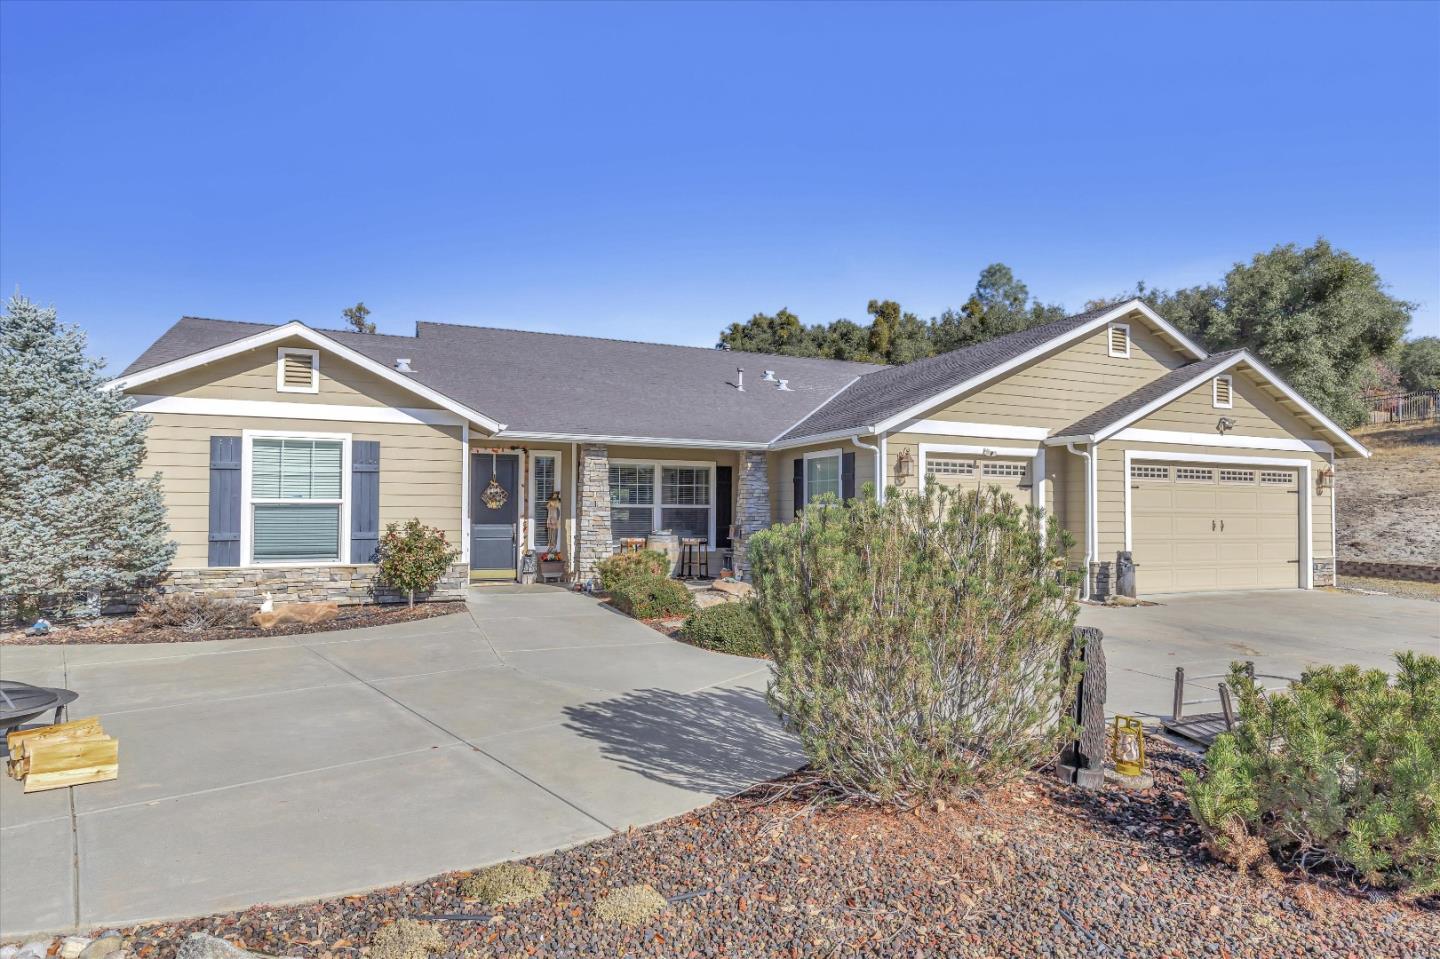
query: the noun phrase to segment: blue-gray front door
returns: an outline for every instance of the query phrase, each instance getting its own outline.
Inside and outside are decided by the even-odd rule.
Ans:
[[[516,574],[519,504],[519,454],[472,453],[470,518],[471,524],[470,564],[473,573],[483,578],[514,579]],[[493,477],[508,494],[504,503],[495,509],[485,502],[484,495]]]

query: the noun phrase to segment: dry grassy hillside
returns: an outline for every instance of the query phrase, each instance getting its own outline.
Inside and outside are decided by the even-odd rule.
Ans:
[[[1374,454],[1371,459],[1344,459],[1337,462],[1338,551],[1340,559],[1422,563],[1440,563],[1440,424],[1416,426],[1372,428],[1355,432]]]

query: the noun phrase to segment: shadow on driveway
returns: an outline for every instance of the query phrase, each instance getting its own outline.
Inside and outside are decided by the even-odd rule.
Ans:
[[[793,770],[805,762],[796,740],[783,730],[760,692],[743,688],[718,688],[685,694],[663,689],[640,689],[608,700],[566,707],[566,728],[601,745],[601,753],[626,769],[670,786],[722,796]]]

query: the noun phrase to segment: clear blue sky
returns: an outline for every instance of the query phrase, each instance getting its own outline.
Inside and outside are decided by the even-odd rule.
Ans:
[[[1216,279],[1235,261],[1282,242],[1330,241],[1375,264],[1396,295],[1422,303],[1413,333],[1440,333],[1440,4],[1190,5],[448,5],[3,3],[0,16],[0,289],[56,305],[118,369],[181,314],[335,327],[341,308],[363,298],[384,332],[410,333],[417,318],[711,345],[724,324],[787,305],[809,323],[863,315],[869,297],[891,297],[925,317],[964,302],[984,264],[1003,260],[1043,299],[1073,307],[1144,280],[1167,287]]]

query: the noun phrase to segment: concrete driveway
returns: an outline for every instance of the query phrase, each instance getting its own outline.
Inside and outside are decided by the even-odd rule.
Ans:
[[[97,715],[121,744],[119,780],[25,796],[15,781],[0,781],[0,936],[184,916],[350,892],[538,853],[675,815],[797,767],[803,759],[763,702],[767,665],[681,645],[586,598],[549,588],[476,591],[467,614],[350,632],[172,645],[0,648],[0,676],[81,691],[72,716]]]
[[[1407,650],[1440,655],[1440,604],[1418,599],[1334,590],[1277,590],[1218,594],[1191,594],[1153,597],[1158,605],[1132,608],[1083,607],[1079,622],[1102,629],[1107,663],[1107,712],[1154,718],[1171,715],[1175,667],[1185,667],[1187,679],[1186,699],[1216,698],[1219,679],[1197,677],[1226,673],[1232,661],[1253,660],[1258,672],[1295,677],[1311,665],[1355,663],[1394,672],[1394,653]],[[1217,705],[1189,707],[1191,712],[1219,711]],[[1266,685],[1284,685],[1271,679]]]

